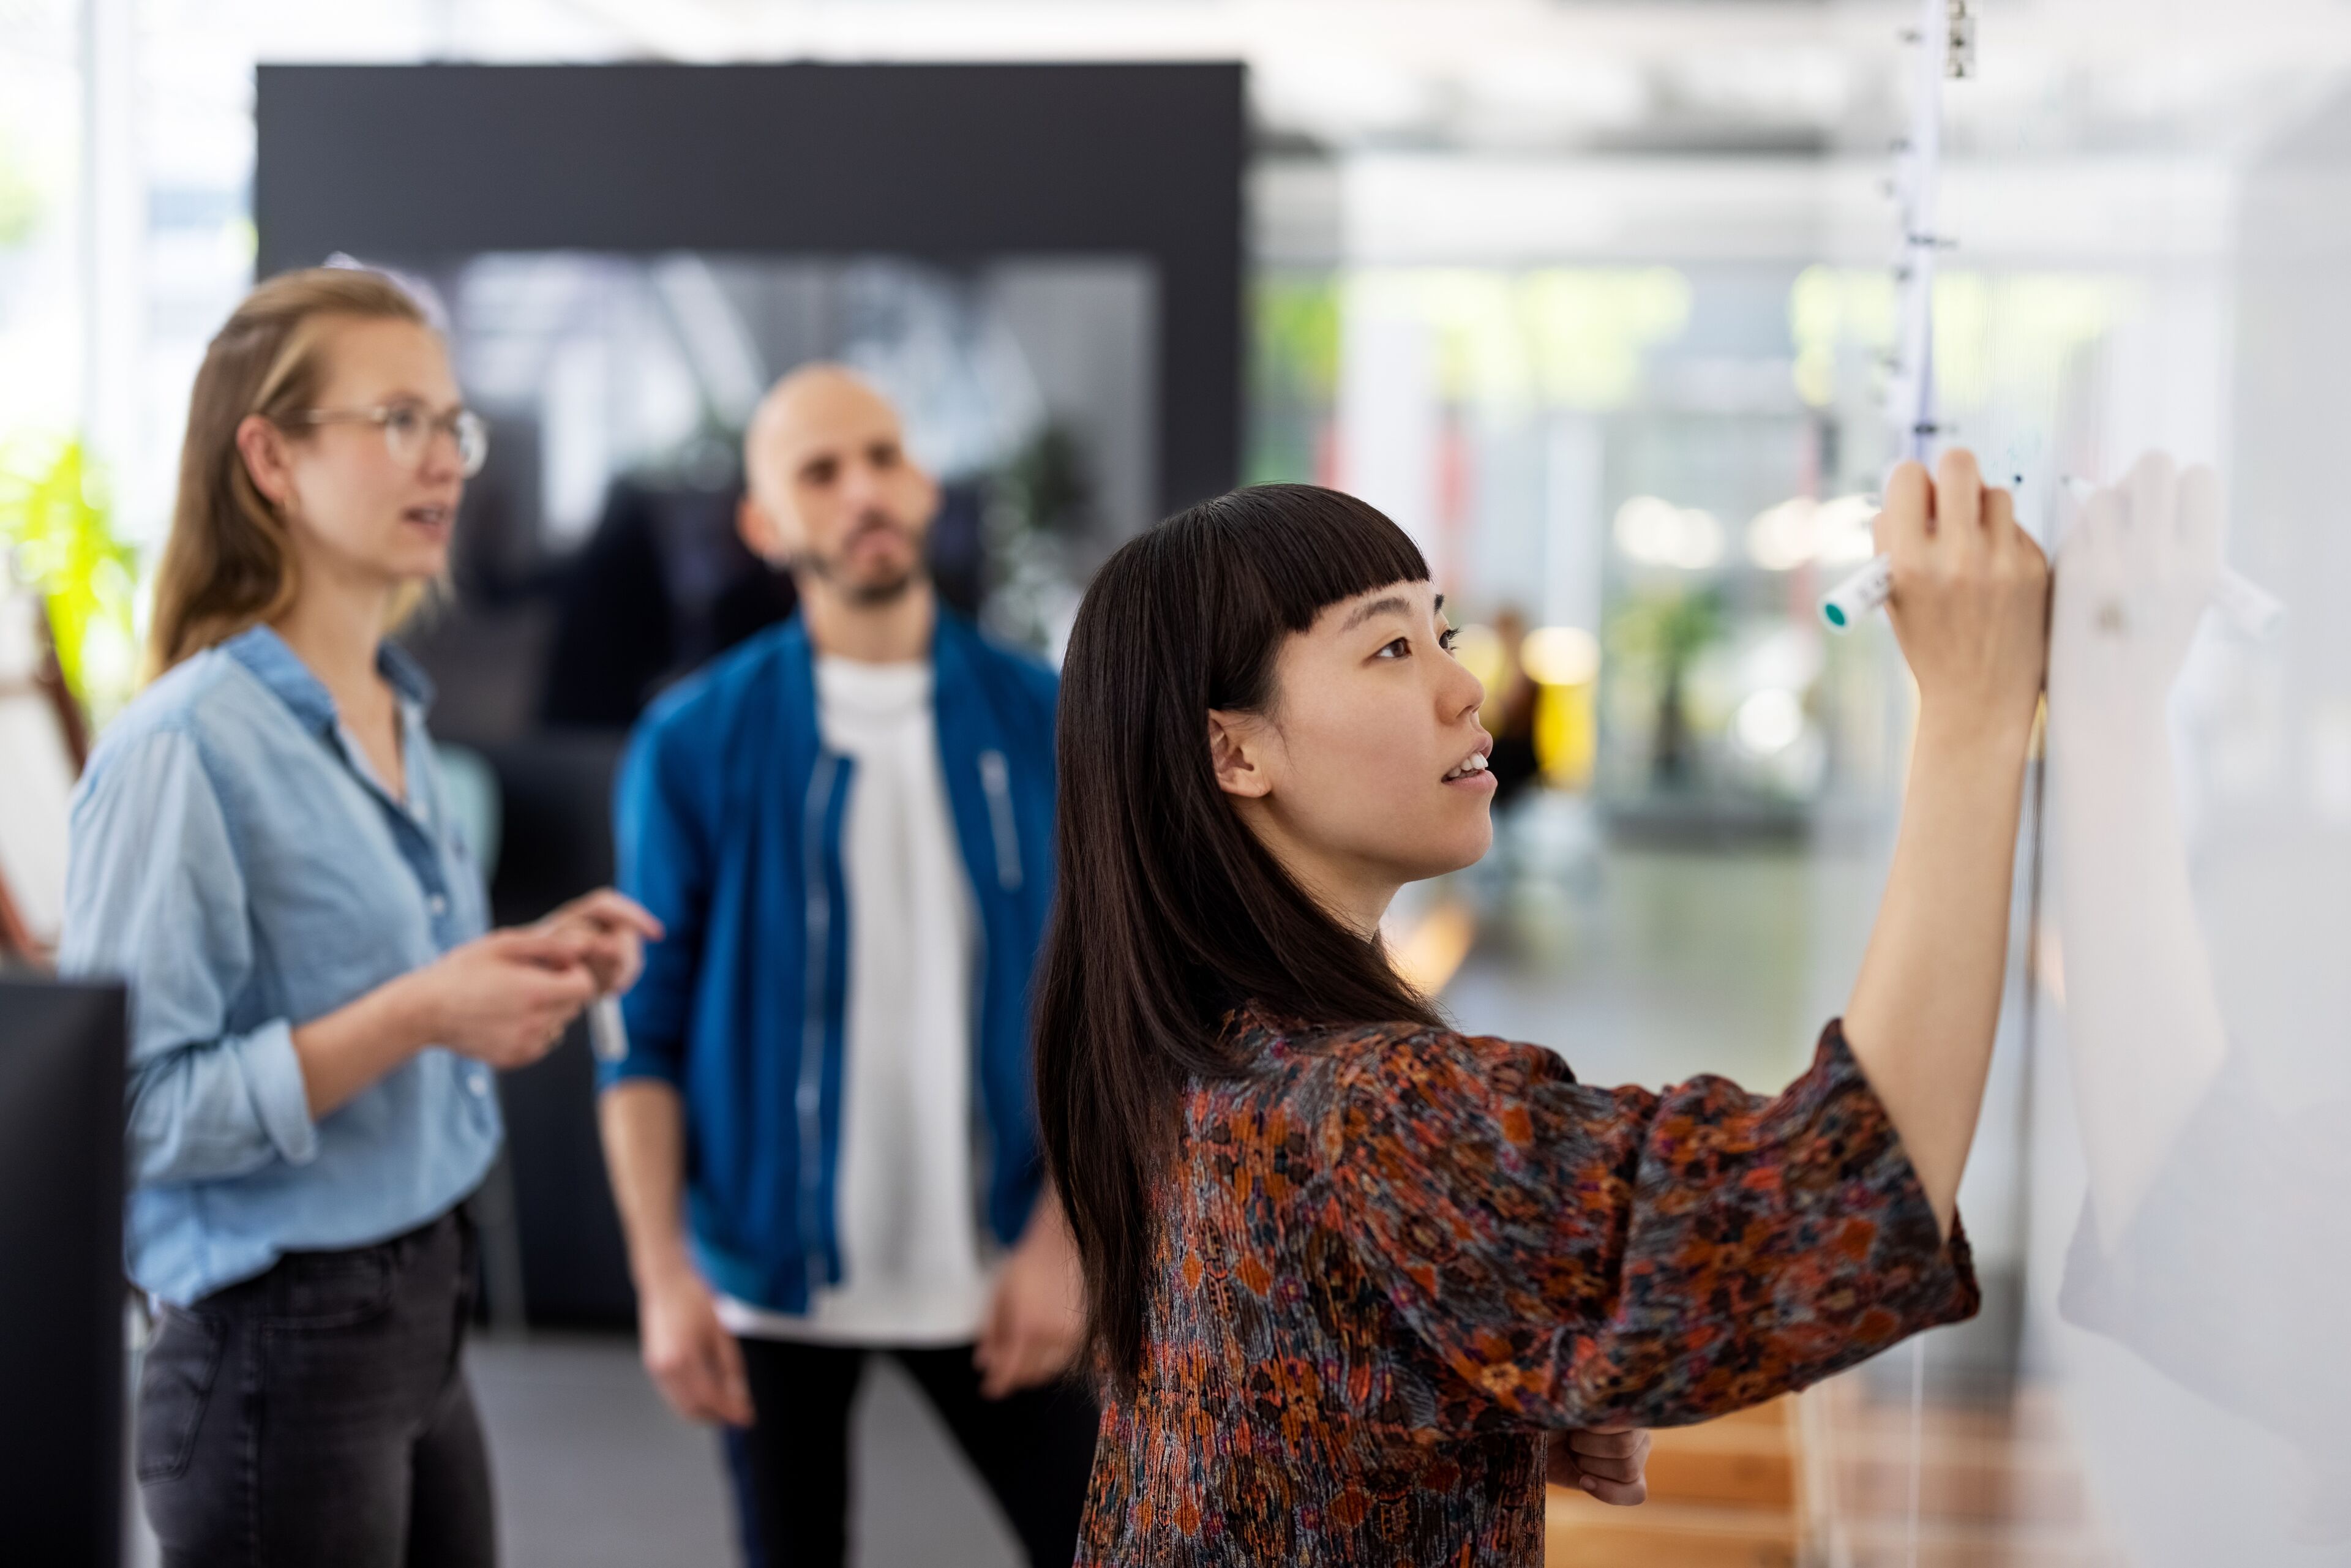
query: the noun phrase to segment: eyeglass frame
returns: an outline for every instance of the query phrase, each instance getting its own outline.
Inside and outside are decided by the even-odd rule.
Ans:
[[[297,422],[311,427],[339,423],[367,423],[376,426],[393,462],[411,467],[421,466],[434,435],[447,434],[456,447],[462,473],[467,478],[479,474],[488,455],[488,428],[481,414],[463,405],[446,413],[433,416],[424,403],[403,400],[369,409],[310,409],[295,415]],[[391,428],[393,419],[405,412],[423,415],[429,423],[425,444],[410,458],[402,460]]]

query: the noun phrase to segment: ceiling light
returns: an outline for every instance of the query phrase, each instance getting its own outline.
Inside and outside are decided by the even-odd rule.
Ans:
[[[1813,526],[1816,540],[1816,559],[1827,565],[1855,564],[1869,559],[1876,553],[1873,529],[1879,508],[1875,497],[1864,495],[1850,495],[1820,504],[1814,515]]]
[[[1520,644],[1520,664],[1531,678],[1543,685],[1570,686],[1586,684],[1596,678],[1601,664],[1601,650],[1596,638],[1589,631],[1568,626],[1548,626],[1531,632]]]
[[[1755,565],[1769,571],[1792,570],[1814,558],[1818,542],[1816,521],[1819,505],[1810,497],[1795,497],[1759,513],[1748,526],[1746,540],[1749,556]]]
[[[1506,659],[1501,639],[1491,627],[1472,623],[1457,628],[1453,647],[1455,658],[1476,677],[1489,695],[1495,693],[1506,674]]]
[[[1724,544],[1722,527],[1711,514],[1701,509],[1678,507],[1658,497],[1644,496],[1628,499],[1617,511],[1613,532],[1619,548],[1632,559],[1646,564],[1702,570],[1719,562]]]
[[[1768,758],[1784,750],[1801,738],[1805,723],[1800,699],[1794,692],[1780,687],[1767,687],[1750,695],[1738,708],[1732,722],[1732,737],[1742,748],[1758,758]]]

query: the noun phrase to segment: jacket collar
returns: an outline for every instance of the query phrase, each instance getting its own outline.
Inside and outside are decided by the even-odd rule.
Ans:
[[[308,730],[330,733],[338,723],[333,699],[322,683],[271,627],[258,624],[221,644],[222,651],[238,663],[283,702]],[[431,705],[434,686],[415,660],[387,639],[377,646],[377,667],[406,707],[418,712]]]
[[[944,708],[951,695],[967,689],[977,678],[974,668],[977,652],[984,646],[975,627],[942,602],[936,605],[929,657],[934,668],[934,705]],[[811,736],[814,730],[814,664],[817,655],[803,615],[796,612],[776,629],[774,649],[787,688],[803,695]]]

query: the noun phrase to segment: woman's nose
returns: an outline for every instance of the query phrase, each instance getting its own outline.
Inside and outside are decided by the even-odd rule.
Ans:
[[[1483,706],[1485,691],[1481,681],[1466,667],[1449,659],[1446,678],[1447,683],[1444,696],[1447,718],[1457,718],[1478,712]]]

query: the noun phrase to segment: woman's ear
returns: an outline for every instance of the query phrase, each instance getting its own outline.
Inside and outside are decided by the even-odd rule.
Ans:
[[[1251,716],[1210,710],[1208,716],[1208,741],[1212,764],[1218,787],[1228,794],[1258,800],[1270,793],[1271,782],[1259,754],[1263,744],[1262,725]]]
[[[293,486],[285,434],[274,422],[258,413],[247,415],[240,422],[235,434],[235,445],[255,487],[273,507],[283,512],[292,499]]]

